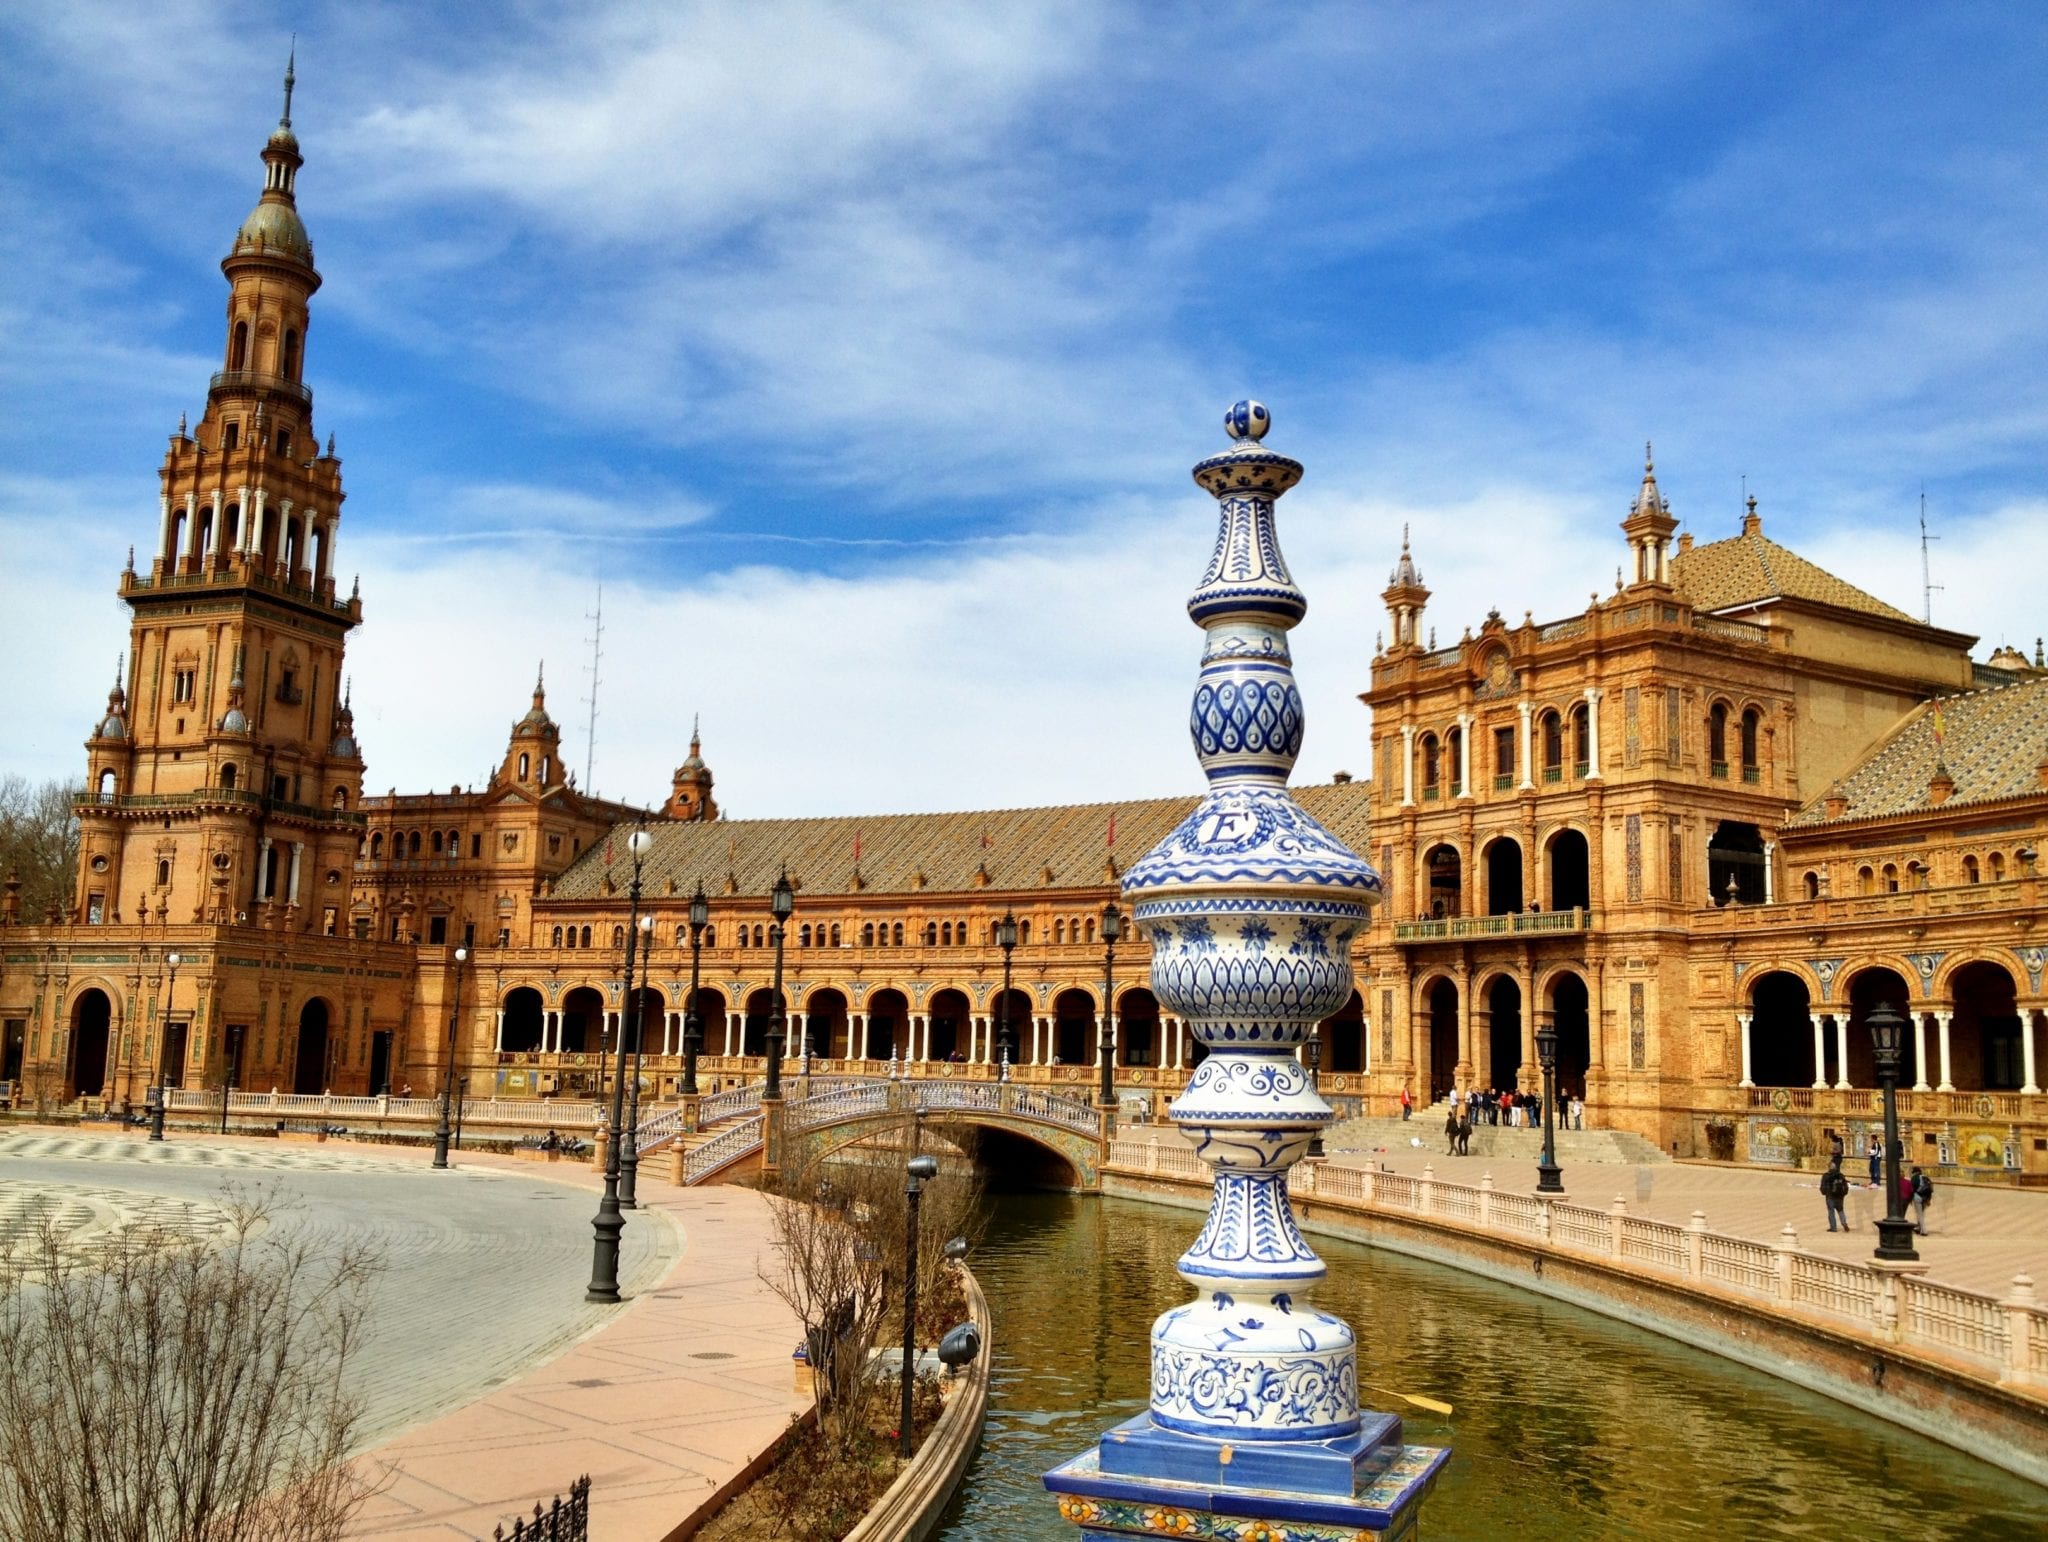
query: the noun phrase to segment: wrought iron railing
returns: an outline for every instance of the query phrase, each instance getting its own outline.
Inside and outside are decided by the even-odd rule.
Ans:
[[[495,1542],[588,1542],[590,1477],[585,1475],[572,1484],[567,1498],[558,1494],[545,1510],[537,1500],[531,1520],[515,1517],[511,1531],[507,1532],[501,1523],[494,1531]]]

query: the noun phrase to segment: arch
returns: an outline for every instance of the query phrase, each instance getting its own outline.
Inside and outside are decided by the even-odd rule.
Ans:
[[[1586,778],[1591,770],[1591,724],[1589,704],[1582,700],[1572,708],[1570,716],[1571,720],[1573,759],[1573,771],[1576,778]]]
[[[1707,729],[1709,773],[1712,777],[1725,779],[1729,775],[1727,731],[1731,709],[1727,702],[1716,700],[1708,712]]]
[[[530,759],[527,753],[523,752],[518,756],[517,771],[518,780],[525,781],[529,778]]]
[[[73,1098],[102,1095],[106,1089],[110,1058],[113,1013],[111,997],[99,987],[87,987],[74,999],[71,1012],[69,1095]]]
[[[288,380],[296,382],[299,378],[300,361],[299,352],[299,335],[296,329],[287,327],[284,331],[281,352],[281,364],[280,373]]]
[[[1999,882],[2004,880],[2006,876],[2006,859],[2003,852],[1994,851],[1989,854],[1988,861],[1989,878],[1994,882]]]
[[[1447,774],[1453,797],[1463,796],[1467,790],[1464,784],[1464,729],[1452,726],[1444,735],[1445,755],[1447,762]]]
[[[1979,859],[1973,854],[1962,857],[1962,867],[1963,879],[1966,884],[1975,885],[1981,882],[1981,873]]]
[[[1889,1005],[1911,1024],[1910,994],[1907,970],[1872,964],[1853,967],[1839,994],[1848,1007],[1847,1059],[1847,1079],[1853,1087],[1877,1087],[1874,1050],[1868,1026],[1870,1011],[1881,1002]],[[1904,1035],[1904,1054],[1901,1065],[1901,1085],[1910,1087],[1918,1080],[1912,1033]]]
[[[1519,841],[1510,836],[1495,836],[1482,848],[1481,861],[1485,874],[1488,915],[1515,914],[1524,908],[1523,889],[1523,853]]]
[[[1053,927],[1053,944],[1062,946],[1066,941],[1066,930],[1067,924],[1064,918],[1054,920]],[[1078,942],[1078,932],[1075,940]]]
[[[892,1051],[900,1058],[908,1059],[910,1046],[908,1036],[909,1004],[903,992],[893,988],[885,988],[872,993],[867,1002],[867,1037],[871,1058],[888,1059]]]
[[[589,949],[592,945],[592,928],[588,925],[584,925],[580,929],[578,946],[583,949]]]
[[[744,1002],[740,1047],[740,1053],[749,1056],[764,1056],[767,1052],[767,1037],[774,1005],[772,988],[762,987],[749,992]]]
[[[1487,1061],[1477,1072],[1477,1079],[1483,1085],[1505,1090],[1519,1086],[1523,1069],[1522,1030],[1524,1005],[1519,981],[1504,972],[1494,975],[1475,990],[1488,1012]]]
[[[1432,1103],[1449,1094],[1456,1082],[1459,1058],[1459,996],[1457,984],[1447,976],[1439,975],[1424,983],[1421,996],[1427,1027],[1427,1102]]]
[[[1097,1030],[1096,1002],[1091,992],[1076,987],[1060,991],[1053,1002],[1053,1043],[1058,1063],[1072,1065],[1085,1065],[1094,1063],[1095,1047],[1093,1036]]]
[[[935,992],[930,999],[926,1041],[927,1059],[945,1061],[965,1057],[968,1047],[971,1010],[968,996],[960,989],[946,988]],[[1020,1058],[1017,1046],[1013,1041],[1010,1046],[1010,1059],[1014,1062]]]
[[[616,950],[623,948],[625,941],[625,928],[623,924],[614,924],[611,935],[611,947]]]
[[[861,947],[872,947],[874,943],[874,923],[866,922],[862,924],[860,942]]]
[[[634,987],[627,1015],[626,1049],[643,1055],[662,1053],[666,1042],[666,995],[658,986],[642,983]]]
[[[1762,834],[1756,825],[1745,821],[1723,820],[1715,826],[1708,843],[1708,904],[1719,907],[1729,904],[1758,905],[1764,903],[1766,862]]]
[[[409,833],[409,855],[414,858],[420,857],[422,838],[419,830],[415,829]]]
[[[1744,782],[1757,783],[1760,779],[1759,745],[1761,714],[1755,706],[1744,708],[1740,721],[1739,746],[1741,777]]]
[[[1790,970],[1774,967],[1754,979],[1750,987],[1751,1080],[1759,1087],[1811,1087],[1818,1078],[1814,1052],[1811,1009],[1812,997],[1808,981]]]
[[[1151,1067],[1161,1063],[1160,1009],[1155,995],[1148,987],[1136,986],[1124,990],[1115,997],[1118,1056],[1118,1063],[1127,1067]]]
[[[848,1042],[849,1004],[844,992],[832,987],[820,987],[810,991],[803,1000],[805,1019],[804,1033],[811,1045],[812,1056],[820,1058],[851,1057],[853,1046]]]
[[[1545,863],[1548,879],[1548,902],[1552,912],[1590,909],[1590,860],[1588,843],[1584,834],[1574,827],[1566,826],[1554,831],[1545,846]]]
[[[2015,975],[2002,963],[1977,957],[1950,969],[1946,981],[1954,1013],[1950,1030],[1952,1083],[1958,1091],[2018,1090],[2023,1080],[2021,1037],[2023,1023],[2018,1008]]]
[[[437,856],[441,855],[443,850],[443,834],[438,830],[433,830],[431,834],[431,854]]]
[[[1809,870],[1803,874],[1802,882],[1804,897],[1809,901],[1819,900],[1821,890],[1821,876],[1817,871]]]
[[[118,793],[118,775],[112,768],[102,770],[98,779],[97,788],[98,801],[102,803],[113,803]]]
[[[1583,975],[1568,967],[1551,973],[1544,989],[1556,1038],[1555,1087],[1557,1097],[1583,1096],[1590,1064],[1591,1013],[1589,989]]]
[[[1562,782],[1564,774],[1565,752],[1565,733],[1563,717],[1556,709],[1547,709],[1542,715],[1539,725],[1543,782],[1549,783]]]
[[[228,364],[229,371],[240,372],[248,369],[249,326],[247,320],[236,322],[232,330]]]
[[[499,1047],[503,1052],[521,1053],[536,1052],[544,1047],[545,1023],[543,998],[540,991],[530,986],[521,986],[508,991],[501,1004],[503,1022]]]
[[[1454,917],[1463,913],[1462,857],[1457,848],[1446,842],[1429,848],[1424,857],[1426,892],[1421,909],[1425,917]]]
[[[896,921],[891,929],[891,945],[901,947],[905,945],[905,929],[903,921]]]
[[[220,785],[223,789],[232,790],[236,788],[238,780],[238,765],[233,762],[228,762],[222,768]],[[378,837],[378,843],[381,850],[381,832]]]
[[[588,986],[578,986],[564,995],[559,1021],[558,1042],[563,1053],[596,1053],[604,1047],[606,1015],[603,997],[597,990]]]
[[[1364,1069],[1364,1007],[1360,993],[1354,989],[1347,1002],[1340,1010],[1317,1025],[1316,1034],[1322,1044],[1321,1069],[1338,1074],[1361,1073]]]
[[[1418,742],[1421,763],[1423,796],[1427,801],[1440,797],[1443,769],[1442,761],[1443,757],[1442,745],[1434,733],[1425,733]]]
[[[1007,991],[997,990],[991,999],[988,1020],[990,1032],[999,1054],[1006,1034],[1012,1060],[1030,1062],[1035,1057],[1050,1058],[1035,1029],[1033,1005],[1027,992],[1017,987]]]
[[[318,1095],[329,1091],[329,1072],[331,1010],[327,1001],[317,995],[303,1003],[299,1012],[293,1063],[293,1093],[300,1095]]]
[[[729,1029],[729,1007],[723,991],[715,986],[700,985],[695,997],[695,1009],[698,1020],[699,1041],[698,1050],[700,1054],[721,1055],[725,1053]],[[691,1003],[686,992],[684,1003],[686,1022]]]

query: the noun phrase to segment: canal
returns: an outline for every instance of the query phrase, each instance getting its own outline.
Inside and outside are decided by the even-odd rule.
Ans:
[[[2048,1491],[1849,1407],[1642,1330],[1456,1271],[1318,1236],[1331,1276],[1315,1298],[1359,1330],[1361,1381],[1454,1403],[1451,1418],[1405,1412],[1411,1441],[1454,1446],[1454,1459],[1424,1514],[1424,1535],[1438,1539],[1743,1538],[1748,1541],[1876,1535],[1997,1542],[2048,1537]],[[985,1441],[939,1535],[951,1542],[1073,1538],[1037,1477],[1147,1402],[1149,1325],[1156,1314],[1190,1296],[1171,1268],[1200,1226],[1194,1213],[1117,1200],[1046,1194],[998,1197],[988,1235],[971,1262],[993,1308],[995,1356]],[[1367,1403],[1400,1410],[1397,1401],[1368,1389]]]

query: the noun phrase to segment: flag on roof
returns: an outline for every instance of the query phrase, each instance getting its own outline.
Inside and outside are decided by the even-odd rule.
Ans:
[[[608,835],[604,859],[607,866],[613,863],[615,854],[613,838]]]
[[[1114,809],[1109,817],[1106,835],[1106,845],[1110,847],[1114,846],[1116,839],[1116,818]]]
[[[1944,719],[1941,705],[1938,699],[1933,706],[1932,717],[1932,730],[1934,743],[1938,754],[1943,744],[1944,732]]]
[[[854,864],[857,868],[861,860],[862,848],[862,840],[861,833],[857,828],[853,836],[852,849],[852,859]]]

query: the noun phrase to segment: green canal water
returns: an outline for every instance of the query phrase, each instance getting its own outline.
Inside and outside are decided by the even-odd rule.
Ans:
[[[1452,1445],[1455,1457],[1424,1514],[1424,1534],[1433,1539],[1829,1539],[1887,1537],[1986,1542],[2048,1539],[2048,1491],[1849,1407],[1642,1330],[1469,1275],[1335,1240],[1313,1239],[1331,1274],[1315,1299],[1359,1330],[1361,1380],[1454,1403],[1451,1418],[1407,1414],[1411,1442]],[[1003,1196],[972,1264],[992,1304],[995,1354],[985,1441],[940,1534],[951,1542],[1072,1538],[1038,1476],[1147,1403],[1149,1323],[1189,1294],[1171,1268],[1200,1225],[1196,1214],[1123,1201],[1056,1195]],[[1366,1401],[1392,1409],[1393,1400],[1367,1390]]]

